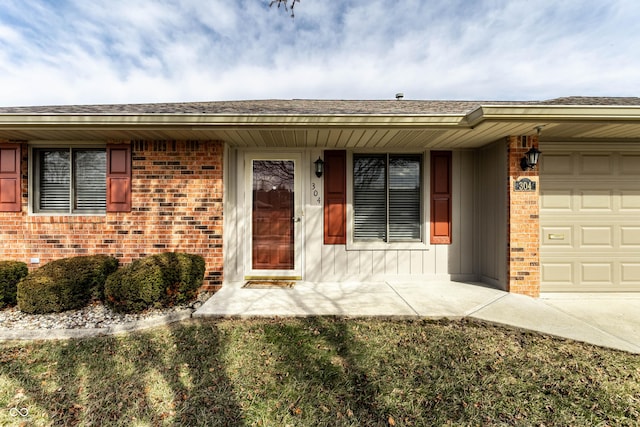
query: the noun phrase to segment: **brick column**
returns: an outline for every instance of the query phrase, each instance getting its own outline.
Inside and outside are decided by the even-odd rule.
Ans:
[[[540,293],[540,268],[539,249],[540,245],[539,212],[539,174],[538,169],[523,171],[520,162],[525,153],[533,146],[538,147],[538,136],[509,136],[508,141],[508,156],[509,178],[508,198],[509,202],[509,229],[508,264],[509,291],[515,293],[538,297]],[[535,189],[526,185],[522,185],[518,192],[515,187],[515,183],[528,178]]]

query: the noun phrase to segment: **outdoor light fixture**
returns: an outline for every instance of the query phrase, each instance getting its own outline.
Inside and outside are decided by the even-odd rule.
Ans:
[[[539,157],[541,153],[536,147],[531,147],[525,154],[520,161],[520,165],[523,171],[530,170],[534,169],[538,162]]]
[[[324,162],[319,156],[318,159],[314,162],[315,168],[315,174],[318,178],[322,176],[324,167]]]

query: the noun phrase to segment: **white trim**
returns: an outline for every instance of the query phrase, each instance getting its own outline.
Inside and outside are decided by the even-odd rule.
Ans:
[[[31,127],[46,128],[92,128],[99,127],[111,130],[160,130],[171,127],[180,126],[188,127],[191,131],[207,131],[222,126],[245,126],[259,128],[266,128],[276,126],[309,126],[340,127],[344,126],[357,127],[385,126],[416,127],[434,127],[443,129],[468,127],[464,121],[465,113],[391,114],[233,114],[196,114],[182,113],[168,114],[132,113],[114,114],[110,113],[96,114],[63,114],[48,113],[38,114],[0,113],[0,126],[6,129]]]
[[[40,148],[56,148],[60,147],[83,148],[106,148],[107,144],[105,141],[101,140],[100,141],[94,140],[35,140],[27,142],[29,147]]]

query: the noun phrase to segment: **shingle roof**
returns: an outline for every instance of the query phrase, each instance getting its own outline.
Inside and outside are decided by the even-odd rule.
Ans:
[[[570,97],[564,97],[541,101],[537,104],[544,105],[556,105],[579,106],[640,106],[640,97],[595,97],[574,96]]]
[[[473,101],[451,100],[304,100],[300,99],[288,100],[257,100],[173,103],[81,105],[0,107],[0,114],[8,114],[79,115],[90,115],[183,114],[242,115],[423,115],[444,114],[463,115],[483,105],[576,105],[619,106],[640,105],[640,97],[566,97],[542,101]]]
[[[138,104],[46,106],[0,108],[0,114],[225,114],[258,115],[314,115],[319,114],[338,115],[363,114],[367,115],[384,114],[463,114],[480,106],[484,102],[474,101],[448,101],[378,100],[361,101],[353,100],[254,100],[250,101],[229,101],[174,103]],[[501,102],[490,102],[494,104]]]

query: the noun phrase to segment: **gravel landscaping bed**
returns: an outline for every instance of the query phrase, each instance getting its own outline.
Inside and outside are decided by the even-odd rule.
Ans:
[[[146,310],[140,313],[127,314],[114,312],[107,306],[99,302],[95,302],[81,309],[48,314],[29,314],[21,312],[16,306],[0,310],[0,330],[5,329],[37,330],[48,329],[85,329],[108,328],[167,315],[187,309],[194,311],[202,305],[214,293],[201,292],[196,299],[186,304],[166,308]]]

